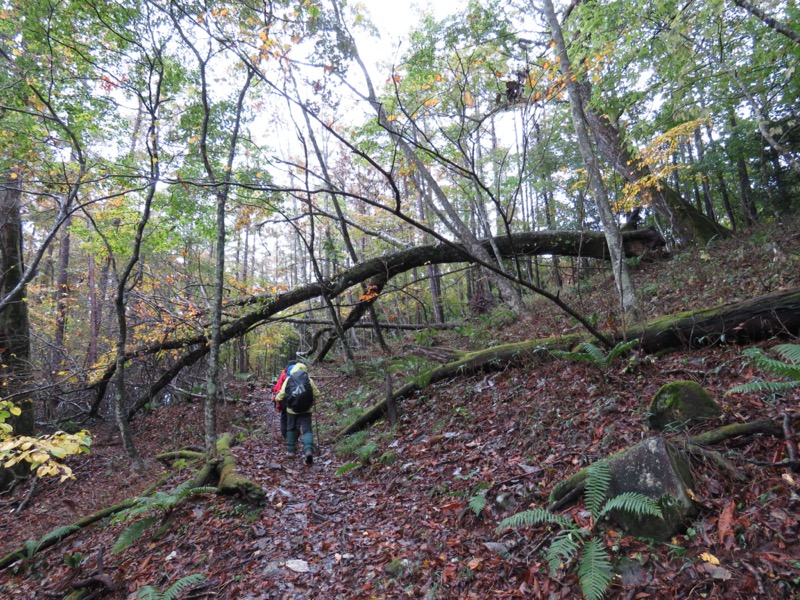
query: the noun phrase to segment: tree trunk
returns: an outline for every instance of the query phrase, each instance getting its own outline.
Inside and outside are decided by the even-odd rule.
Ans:
[[[615,337],[616,341],[639,339],[639,347],[648,353],[697,347],[714,343],[751,342],[771,338],[775,336],[790,337],[800,335],[800,287],[775,293],[732,304],[659,318],[618,333]],[[571,349],[584,340],[580,336],[571,335],[498,346],[486,350],[465,354],[456,360],[431,371],[425,385],[451,377],[464,376],[483,370],[495,371],[524,364],[529,368],[532,359],[544,360],[550,358],[549,349]],[[385,400],[369,409],[352,424],[337,434],[335,439],[351,434],[384,417],[386,413]],[[417,383],[409,383],[395,393],[393,398],[396,402],[425,387]],[[697,443],[706,443],[705,438]]]
[[[718,236],[726,236],[730,233],[723,227],[709,219],[699,210],[683,199],[678,191],[661,182],[662,186],[649,188],[645,194],[651,201],[654,211],[670,228],[673,235],[682,242],[687,243],[697,240],[703,242]],[[587,119],[598,147],[612,167],[629,182],[633,183],[651,175],[649,168],[643,165],[631,155],[620,133],[607,117],[590,108],[586,112]],[[582,87],[583,94],[588,101],[589,91]]]
[[[619,228],[615,220],[605,188],[600,169],[589,138],[581,93],[571,65],[561,28],[556,15],[552,0],[544,0],[543,5],[546,17],[553,36],[560,61],[559,68],[566,80],[566,84],[572,115],[572,119],[582,157],[587,169],[596,204],[604,230],[621,305],[625,319],[630,324],[641,320],[642,312],[637,299],[634,286],[623,258],[622,243]]]
[[[366,261],[338,275],[335,279],[311,284],[277,295],[264,294],[251,296],[231,303],[231,307],[254,306],[253,310],[226,324],[222,331],[222,342],[233,339],[270,320],[277,313],[326,294],[335,297],[350,288],[373,277],[390,278],[414,268],[429,264],[444,264],[465,262],[469,255],[465,248],[449,243],[414,247]],[[521,233],[495,239],[502,256],[511,256],[512,251],[518,255],[552,254],[557,253],[568,256],[586,256],[599,259],[608,259],[604,235],[597,232],[542,231]],[[129,352],[127,358],[139,355],[148,355],[168,350],[183,350],[187,353],[177,360],[135,401],[128,411],[129,418],[167,385],[183,369],[194,364],[208,352],[206,335],[198,335],[193,337],[174,339],[139,348]],[[623,242],[626,256],[648,256],[659,255],[665,243],[654,229],[645,229],[623,233]],[[90,387],[97,392],[91,412],[95,414],[109,381],[114,374],[116,366],[112,365]]]
[[[70,291],[69,286],[69,276],[68,272],[70,257],[70,235],[69,231],[70,219],[65,222],[59,251],[58,272],[54,296],[56,311],[56,326],[54,338],[54,354],[53,367],[58,371],[64,358],[64,349],[68,299]]]
[[[26,292],[24,285],[15,300],[0,308],[0,363],[3,375],[3,396],[15,396],[14,401],[23,412],[17,417],[12,417],[9,422],[16,435],[33,436],[35,431],[33,399],[24,391],[30,383],[30,338]],[[0,179],[0,297],[5,297],[20,284],[24,270],[20,205],[21,188],[18,174],[13,172]],[[0,466],[0,491],[7,486],[10,473]]]

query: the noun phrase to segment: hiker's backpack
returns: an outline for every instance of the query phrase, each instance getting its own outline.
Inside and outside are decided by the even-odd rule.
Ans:
[[[304,413],[309,411],[314,403],[314,397],[309,376],[306,372],[298,369],[287,376],[285,396],[287,408],[295,413]]]

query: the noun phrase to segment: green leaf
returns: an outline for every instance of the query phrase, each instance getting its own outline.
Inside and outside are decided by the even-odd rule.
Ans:
[[[205,580],[205,575],[197,573],[195,574],[191,574],[182,578],[170,586],[163,595],[163,600],[175,600],[181,592],[196,586]]]
[[[547,552],[546,557],[552,575],[561,567],[566,566],[573,559],[579,547],[578,541],[582,541],[581,537],[576,535],[576,531],[563,531],[556,535]]]
[[[586,600],[600,600],[608,588],[612,579],[612,567],[607,553],[598,539],[592,538],[586,542],[581,552],[580,563],[578,569],[578,575],[582,592]]]
[[[607,460],[602,460],[596,462],[587,468],[587,476],[585,490],[586,503],[591,512],[592,516],[597,519],[604,502],[611,483],[611,470]]]
[[[348,462],[343,465],[336,470],[335,473],[336,476],[342,475],[353,469],[358,468],[362,464],[359,462]]]
[[[573,530],[578,528],[572,520],[539,507],[520,512],[510,516],[504,519],[499,523],[496,532],[501,533],[508,529],[515,529],[525,526],[547,523],[557,525],[563,529]]]
[[[649,515],[649,516],[662,517],[662,510],[657,500],[636,492],[626,492],[609,499],[597,516],[598,520],[613,510],[618,510],[640,516]]]
[[[486,506],[487,502],[486,497],[480,494],[477,494],[470,497],[469,502],[469,506],[477,517]]]
[[[143,587],[138,590],[136,596],[136,600],[162,600],[162,596],[160,592],[157,588],[148,585]]]
[[[123,551],[142,537],[147,529],[160,520],[161,516],[150,516],[134,522],[120,534],[112,548],[112,553],[118,553]]]

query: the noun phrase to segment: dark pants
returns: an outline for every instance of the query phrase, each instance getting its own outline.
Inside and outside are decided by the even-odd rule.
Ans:
[[[290,455],[294,455],[300,433],[302,433],[303,452],[307,457],[313,454],[312,412],[299,414],[287,413],[287,434],[286,438],[288,451]]]
[[[312,431],[312,413],[293,414],[286,412],[286,431],[298,431],[303,434]]]
[[[282,405],[280,413],[280,432],[282,437],[286,439],[287,429],[287,419],[288,415],[286,407]]]

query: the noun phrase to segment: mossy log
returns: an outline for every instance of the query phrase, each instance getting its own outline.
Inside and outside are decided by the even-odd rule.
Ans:
[[[362,262],[328,280],[317,282],[276,295],[271,293],[249,296],[231,302],[230,306],[246,309],[245,313],[226,324],[220,333],[222,343],[243,336],[256,327],[274,319],[280,313],[294,306],[321,296],[333,298],[353,287],[376,277],[388,280],[398,275],[426,265],[469,262],[474,259],[463,245],[441,243],[413,247]],[[481,244],[491,255],[497,250],[503,258],[527,255],[554,255],[609,259],[604,233],[587,231],[535,231],[482,240]],[[157,354],[167,350],[178,350],[183,354],[130,404],[127,418],[131,418],[171,383],[180,372],[205,357],[209,350],[209,344],[204,333],[189,337],[165,340],[128,351],[126,361],[134,357]],[[663,238],[653,228],[624,232],[622,239],[625,256],[660,256],[665,245]],[[96,394],[89,413],[96,416],[117,366],[113,363],[88,387]]]
[[[548,351],[553,349],[568,350],[581,340],[581,336],[573,334],[564,336],[498,346],[484,350],[465,353],[457,360],[446,364],[418,376],[416,380],[405,385],[395,392],[392,397],[395,402],[408,396],[433,383],[453,377],[472,374],[485,370],[496,370],[509,364],[515,364],[521,361],[529,361],[536,356],[548,357]],[[336,435],[336,439],[349,435],[373,423],[383,417],[387,410],[387,401],[384,399],[361,415],[358,419]]]
[[[641,348],[648,352],[691,348],[721,342],[751,342],[778,336],[796,336],[800,331],[800,287],[713,308],[681,313],[656,319],[616,334],[615,341],[639,339]],[[540,353],[543,358],[550,355],[544,350],[558,349],[567,350],[588,339],[576,334],[568,336],[503,345],[481,351],[466,353],[459,359],[431,371],[428,381],[411,382],[394,393],[394,400],[402,399],[430,384],[450,377],[470,374],[483,370],[496,370],[519,364],[522,359]],[[386,413],[385,399],[369,409],[354,422],[334,436],[334,440],[358,431],[384,417]]]
[[[744,343],[768,339],[774,336],[796,336],[800,331],[800,288],[792,288],[742,301],[663,317],[632,327],[620,335],[618,339],[639,339],[641,348],[648,352],[654,352],[672,349],[683,349],[705,346],[715,343]]]
[[[218,489],[220,493],[240,495],[245,500],[254,504],[263,504],[266,498],[266,492],[261,486],[238,473],[235,458],[230,450],[235,440],[229,432],[219,438],[216,445],[218,460],[216,469],[219,475]]]
[[[776,437],[783,437],[783,428],[781,422],[765,419],[744,423],[740,423],[723,426],[688,438],[686,445],[690,452],[698,452],[702,446],[717,444],[736,437],[760,434],[764,434]],[[587,466],[556,485],[550,493],[550,510],[556,510],[576,499],[583,491],[588,472]],[[735,468],[730,472],[737,479],[741,476]],[[614,457],[625,450],[613,454],[610,458]],[[723,465],[727,470],[730,465]]]
[[[205,459],[205,454],[201,452],[190,450],[179,450],[177,451],[172,451],[160,454],[155,457],[159,462],[168,462],[182,459],[189,460],[201,460]]]

